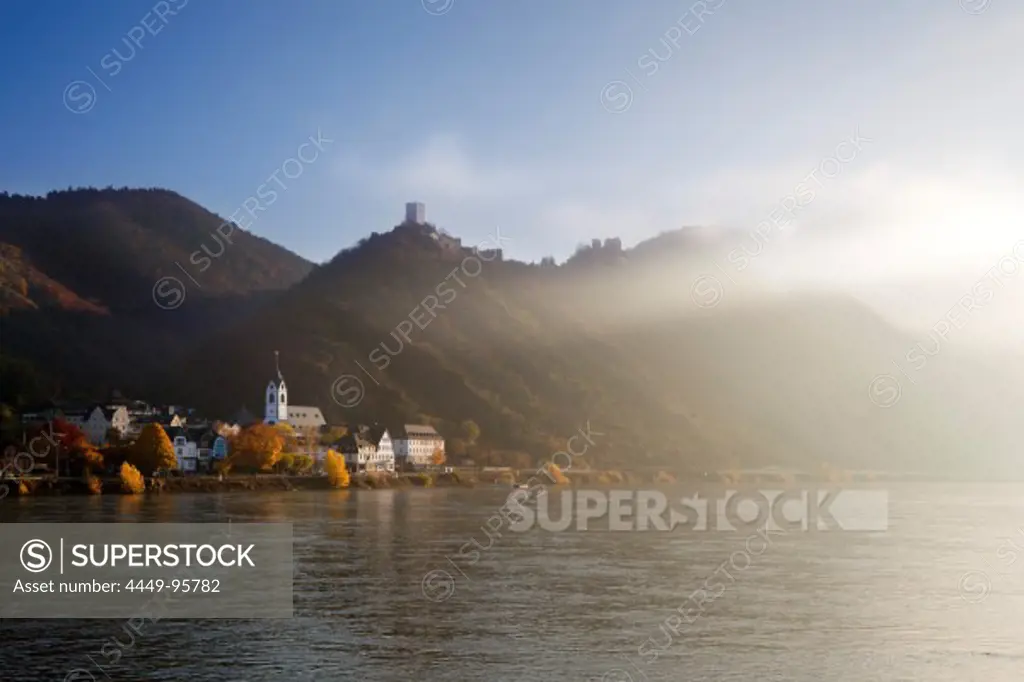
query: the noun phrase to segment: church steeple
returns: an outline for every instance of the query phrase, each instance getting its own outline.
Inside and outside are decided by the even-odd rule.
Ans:
[[[287,402],[287,390],[283,376],[280,370],[279,359],[279,352],[275,350],[275,368],[278,380],[276,384],[272,379],[268,384],[266,391],[265,414],[265,423],[274,424],[280,422],[287,422],[288,418]]]

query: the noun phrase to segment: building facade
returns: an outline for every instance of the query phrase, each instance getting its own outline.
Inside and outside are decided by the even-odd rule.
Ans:
[[[335,449],[343,455],[348,469],[354,472],[394,472],[396,462],[392,438],[387,429],[379,426],[370,427],[360,426],[356,432],[347,434],[339,439],[335,444]]]
[[[173,435],[172,442],[178,470],[184,473],[196,473],[198,469],[199,456],[197,443],[193,440],[189,440],[184,429],[177,429]]]
[[[438,450],[443,454],[445,450],[444,438],[431,426],[407,424],[397,430],[394,439],[394,451],[396,462],[404,468],[423,468],[432,465],[434,452]]]
[[[364,429],[368,439],[375,447],[372,458],[367,464],[368,470],[394,472],[396,462],[392,439],[387,429],[379,426],[375,426]]]
[[[349,433],[339,439],[335,444],[335,449],[344,457],[346,468],[352,472],[362,472],[368,470],[368,462],[372,460],[375,454],[376,446],[361,434],[355,434]]]
[[[65,413],[65,419],[71,424],[81,429],[84,434],[92,445],[102,445],[108,441],[108,431],[112,429],[116,430],[120,437],[124,437],[129,431],[131,421],[125,407],[121,406],[111,409],[97,405],[85,410],[70,410]]]
[[[301,406],[289,405],[287,408],[287,421],[298,431],[312,429],[318,429],[326,425],[326,421],[318,407],[312,406]]]

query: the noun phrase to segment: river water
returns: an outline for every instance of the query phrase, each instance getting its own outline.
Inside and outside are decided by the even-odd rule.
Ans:
[[[384,680],[520,682],[527,680],[602,680],[613,682],[672,680],[900,680],[1016,682],[1024,678],[1024,487],[1017,485],[899,485],[889,487],[889,529],[884,532],[791,532],[752,542],[749,532],[663,532],[551,531],[503,532],[472,566],[458,559],[459,548],[472,539],[487,547],[483,525],[506,500],[509,490],[498,488],[174,495],[154,498],[102,497],[8,499],[0,503],[0,522],[294,522],[295,617],[289,620],[185,620],[148,623],[115,663],[97,653],[112,636],[127,641],[119,620],[8,620],[0,623],[0,680],[235,680],[258,681]],[[729,562],[721,591],[691,623],[664,625],[724,562]]]

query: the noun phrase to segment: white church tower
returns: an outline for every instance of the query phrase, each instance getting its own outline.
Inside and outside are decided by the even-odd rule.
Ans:
[[[272,379],[268,384],[266,391],[265,406],[265,423],[270,424],[274,424],[280,422],[287,422],[288,418],[287,399],[287,391],[285,383],[279,367],[279,362],[278,351],[275,351],[275,366],[277,373],[278,382],[276,384]]]

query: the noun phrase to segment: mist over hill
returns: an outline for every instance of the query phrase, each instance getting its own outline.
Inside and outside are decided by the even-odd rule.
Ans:
[[[695,472],[768,465],[805,470],[870,469],[979,477],[1007,475],[1006,454],[1015,444],[1015,405],[1023,398],[1011,360],[944,349],[914,375],[904,374],[907,352],[922,340],[892,326],[860,301],[837,294],[786,291],[749,279],[742,287],[709,266],[734,240],[694,228],[671,231],[625,250],[617,239],[589,244],[561,265],[504,260],[500,235],[476,251],[421,225],[405,224],[371,236],[319,267],[242,230],[174,310],[160,306],[153,283],[174,273],[224,221],[174,193],[158,190],[87,190],[36,199],[0,199],[0,230],[8,305],[3,319],[3,402],[14,405],[54,394],[100,397],[113,386],[147,399],[194,405],[212,416],[229,417],[243,406],[260,415],[264,387],[273,374],[273,352],[278,349],[293,404],[320,406],[330,423],[429,421],[450,438],[468,418],[482,429],[477,458],[495,463],[550,454],[587,423],[596,435],[591,461],[604,466],[657,465]]]

